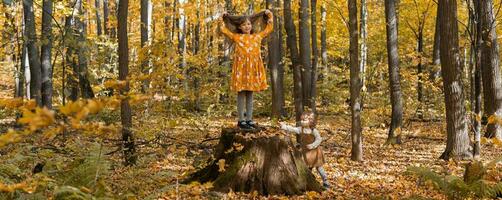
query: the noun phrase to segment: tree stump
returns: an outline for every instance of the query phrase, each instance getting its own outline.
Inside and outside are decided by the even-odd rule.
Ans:
[[[292,145],[280,134],[278,130],[271,129],[254,132],[244,132],[239,129],[233,128],[223,128],[219,142],[214,151],[214,160],[210,161],[206,167],[192,174],[185,182],[198,181],[203,183],[213,181],[214,190],[224,192],[231,191],[249,193],[255,191],[262,195],[268,195],[279,194],[292,195],[301,194],[307,191],[315,191],[320,192],[322,189],[309,168],[305,164],[301,151]],[[225,167],[222,171],[223,160]]]

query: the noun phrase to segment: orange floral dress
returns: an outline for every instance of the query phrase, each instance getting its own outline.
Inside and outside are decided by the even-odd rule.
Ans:
[[[260,48],[262,39],[269,35],[273,30],[273,23],[267,23],[266,28],[261,32],[254,34],[240,34],[232,32],[223,25],[221,29],[222,33],[232,40],[235,44],[235,48],[233,57],[233,61],[231,81],[231,90],[236,92],[245,91],[264,91],[268,86],[266,79],[266,71],[261,56],[261,50]]]

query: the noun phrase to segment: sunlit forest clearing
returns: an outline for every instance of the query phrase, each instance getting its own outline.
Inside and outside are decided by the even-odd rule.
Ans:
[[[0,199],[493,199],[502,198],[502,73],[500,69],[501,0],[263,0],[161,0],[2,0],[0,8]]]

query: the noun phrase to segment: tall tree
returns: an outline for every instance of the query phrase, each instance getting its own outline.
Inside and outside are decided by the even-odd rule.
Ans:
[[[270,35],[268,41],[268,46],[269,50],[268,57],[268,64],[270,71],[271,75],[272,97],[272,118],[280,118],[282,113],[284,112],[284,99],[283,76],[283,70],[280,64],[281,57],[280,52],[280,46],[281,42],[279,39],[279,31],[280,33],[279,25],[280,25],[277,21],[278,17],[276,13],[277,13],[277,9],[274,8],[276,4],[274,0],[267,0],[266,3],[267,9],[270,9],[274,14],[274,31]]]
[[[150,0],[141,0],[141,47],[143,48],[148,44],[150,40],[152,16],[152,5]],[[141,70],[143,74],[148,74],[149,69],[149,62],[150,64],[149,56],[146,56],[141,65]],[[149,83],[146,79],[142,85],[142,90],[143,94],[147,90]]]
[[[108,28],[109,15],[110,11],[109,10],[109,0],[103,0],[103,26],[104,34],[108,36],[109,36],[109,26]]]
[[[128,66],[129,62],[129,53],[127,29],[128,7],[128,0],[119,0],[118,11],[118,39],[119,73],[119,80],[126,81],[126,86],[119,91],[123,95],[129,93],[129,83],[127,82],[127,78],[129,70]],[[131,109],[128,98],[121,99],[121,116],[122,130],[123,150],[125,162],[125,165],[135,165],[137,158],[135,147],[134,135],[132,131],[132,116]]]
[[[496,26],[496,22],[494,18],[493,7],[493,0],[480,0],[478,1],[474,1],[480,4],[479,9],[478,16],[482,29],[480,33],[482,38],[481,49],[481,66],[484,101],[484,109],[487,116],[497,115],[497,117],[502,117],[502,81],[499,63],[499,48],[497,40]],[[485,136],[488,137],[496,137],[502,139],[502,127],[496,123],[488,124]]]
[[[400,76],[398,48],[397,16],[396,15],[396,0],[385,0],[386,29],[387,43],[388,66],[389,76],[389,83],[390,95],[392,110],[391,123],[388,134],[387,143],[400,143],[400,136],[399,134],[396,139],[395,131],[400,130],[402,125],[403,111],[402,96],[400,82]]]
[[[360,62],[360,66],[362,86],[363,90],[365,90],[366,86],[366,75],[367,55],[367,25],[367,21],[368,13],[366,0],[361,0],[360,13],[361,17],[360,20],[360,40],[361,38],[360,47],[360,53],[361,57]]]
[[[33,1],[23,1],[24,20],[25,26],[24,35],[27,51],[29,61],[30,77],[30,98],[35,100],[38,106],[42,106],[42,99],[41,90],[42,80],[41,67],[39,53],[38,49],[36,45],[37,44],[35,22],[35,17],[33,9]]]
[[[357,11],[357,0],[348,0],[349,22],[350,48],[350,84],[351,118],[351,141],[352,145],[351,154],[351,159],[355,161],[359,161],[363,160],[362,138],[361,115],[361,83],[359,63],[359,59],[358,40],[359,36],[358,34]]]
[[[299,61],[298,48],[297,44],[296,29],[292,16],[291,4],[291,0],[284,0],[284,19],[285,27],[287,34],[287,46],[289,50],[291,62],[292,62],[293,74],[294,95],[296,123],[298,125],[300,125],[300,118],[303,111],[303,92],[301,64]]]
[[[439,5],[437,8],[435,23],[434,41],[433,48],[433,57],[432,64],[433,66],[437,66],[441,64],[440,59],[440,46],[441,42],[440,33],[440,16]],[[440,71],[433,68],[433,69],[430,70],[429,78],[430,80],[434,80],[440,76]]]
[[[469,25],[471,45],[470,50],[470,61],[469,61],[471,76],[470,74],[471,84],[471,111],[474,115],[472,118],[474,141],[473,148],[473,153],[474,157],[479,157],[481,153],[480,154],[481,124],[481,103],[482,99],[481,92],[481,48],[480,50],[481,42],[481,24],[476,13],[480,11],[479,4],[473,4],[473,1],[467,1],[469,10]]]
[[[87,42],[87,24],[84,20],[84,13],[85,13],[83,4],[83,0],[77,0],[75,5],[78,11],[79,15],[75,19],[76,30],[78,35],[78,46],[76,47],[76,51],[78,60],[78,64],[75,72],[78,77],[79,87],[82,97],[86,99],[95,97],[89,80],[88,65],[89,50]]]
[[[95,8],[96,22],[97,34],[99,37],[102,33],[101,19],[100,12],[100,0],[95,0]]]
[[[300,20],[299,21],[299,50],[300,60],[302,68],[302,78],[303,98],[303,102],[304,106],[311,105],[311,100],[312,102],[311,95],[312,71],[311,48],[310,44],[309,15],[309,0],[300,0],[299,15]]]
[[[52,30],[52,20],[53,4],[52,0],[43,0],[42,25],[42,35],[43,37],[41,49],[41,67],[42,83],[41,87],[42,101],[42,105],[50,109],[52,108],[52,103],[53,89],[52,78],[53,74],[52,72],[51,57],[52,45],[53,41]]]
[[[469,150],[469,139],[467,131],[466,115],[463,88],[462,79],[462,67],[459,50],[459,46],[457,16],[457,4],[456,0],[444,0],[439,1],[440,27],[440,38],[442,39],[440,47],[441,63],[441,72],[443,79],[443,88],[445,100],[447,132],[447,142],[445,150],[441,156],[441,158],[446,160],[455,157],[470,157],[472,156]]]
[[[311,32],[312,54],[312,64],[311,81],[310,98],[311,96],[310,104],[311,110],[315,111],[316,109],[316,103],[317,83],[318,78],[317,76],[318,72],[317,71],[319,59],[318,60],[319,55],[317,43],[317,14],[316,16],[317,8],[317,0],[311,0]]]
[[[319,71],[321,72],[319,78],[322,79],[324,74],[324,72],[323,71],[327,69],[327,36],[326,32],[327,20],[326,16],[327,18],[326,6],[323,4],[322,3],[321,10],[321,37],[321,52],[322,66],[322,70],[320,69]]]

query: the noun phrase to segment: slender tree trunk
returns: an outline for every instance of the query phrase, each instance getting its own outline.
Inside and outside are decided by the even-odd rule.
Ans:
[[[81,96],[86,99],[95,97],[90,84],[88,70],[88,60],[89,54],[86,35],[87,30],[86,24],[83,18],[84,13],[83,6],[83,0],[76,0],[76,5],[80,16],[75,18],[75,25],[77,26],[78,38],[79,45],[76,50],[77,50],[78,64],[78,71],[76,71],[77,76],[78,75],[80,91],[81,91]]]
[[[325,72],[327,74],[326,70],[328,69],[327,62],[328,62],[327,49],[327,36],[326,32],[327,20],[327,14],[325,5],[323,4],[321,7],[321,53],[322,65],[322,69],[318,70],[322,73],[319,74],[319,79],[322,80],[324,76]]]
[[[419,58],[419,62],[417,65],[418,82],[417,85],[417,93],[419,104],[419,113],[418,117],[423,120],[423,107],[424,103],[423,88],[423,83],[424,81],[423,76],[423,72],[422,57],[424,52],[423,45],[424,40],[423,39],[423,29],[425,21],[420,21],[419,24],[418,34],[417,43],[417,51]]]
[[[298,49],[297,42],[296,32],[296,28],[293,21],[292,15],[291,4],[291,0],[284,0],[284,17],[285,27],[287,34],[287,44],[290,54],[290,58],[292,63],[293,71],[294,93],[295,108],[296,120],[296,124],[300,126],[300,118],[303,111],[303,91],[301,65],[299,61]]]
[[[141,46],[144,51],[144,47],[148,44],[150,40],[151,24],[151,11],[152,6],[150,0],[141,0]],[[149,56],[146,56],[141,65],[141,70],[144,75],[148,74],[150,61]],[[145,80],[144,80],[142,84],[142,91],[144,94],[147,90],[149,86],[149,81]],[[148,54],[150,53],[145,53]]]
[[[439,8],[441,16],[440,21],[440,38],[442,38],[440,49],[441,61],[441,72],[443,79],[443,90],[445,94],[446,119],[447,127],[447,142],[445,151],[441,156],[441,158],[447,160],[451,158],[458,157],[463,158],[472,156],[471,152],[469,152],[469,139],[467,131],[466,115],[462,79],[462,70],[459,49],[457,14],[457,4],[456,0],[443,0],[439,2]]]
[[[317,43],[317,18],[316,20],[317,14],[316,16],[317,8],[317,0],[311,0],[311,32],[312,54],[312,58],[311,87],[310,92],[311,92],[310,96],[311,96],[310,106],[312,111],[316,111],[316,104],[317,82],[318,78],[317,76],[318,72],[317,71],[319,59],[318,60],[319,55]]]
[[[363,91],[367,90],[366,89],[366,75],[367,55],[367,11],[367,5],[366,0],[361,0],[361,4],[360,9],[361,11],[360,16],[361,14],[360,25],[360,35],[361,39],[360,46],[360,52],[361,56],[360,63],[361,78]]]
[[[280,32],[277,14],[274,0],[266,0],[266,7],[274,12],[274,31],[270,35],[268,41],[268,64],[270,71],[271,75],[272,97],[272,118],[280,118],[284,108],[283,82],[282,78],[280,62],[281,59],[279,49],[280,49],[279,32]]]
[[[21,69],[22,67],[23,73],[25,78],[23,82],[23,88],[25,88],[25,91],[24,98],[29,99],[31,99],[31,95],[30,91],[31,85],[30,87],[31,79],[31,74],[29,60],[28,50],[26,42],[23,45],[22,60],[22,64]]]
[[[128,0],[120,0],[118,7],[118,42],[119,70],[119,80],[123,81],[127,81],[128,71],[129,71],[128,66],[129,62],[127,26],[128,8]],[[123,145],[124,149],[123,148],[125,163],[125,165],[135,165],[137,158],[135,147],[134,136],[132,130],[132,116],[131,109],[129,104],[129,100],[126,98],[121,100],[121,112],[122,134]],[[129,92],[129,83],[127,82],[126,86],[119,92],[123,95]]]
[[[480,19],[482,31],[481,32],[482,41],[481,46],[481,53],[482,59],[481,59],[483,91],[484,99],[484,106],[485,114],[489,117],[494,115],[498,117],[502,117],[502,81],[499,63],[499,49],[497,39],[496,26],[496,22],[494,18],[493,7],[493,0],[479,0],[481,10],[478,15]],[[496,123],[488,124],[485,137],[496,137],[502,140],[502,126]]]
[[[281,0],[276,0],[275,3],[275,8],[276,8],[274,16],[276,17],[276,23],[273,23],[277,26],[274,28],[277,32],[278,38],[279,65],[278,66],[278,79],[279,85],[280,87],[278,88],[280,96],[279,100],[281,107],[281,116],[287,116],[287,112],[285,108],[284,109],[285,104],[284,87],[284,64],[285,52],[283,44],[283,19],[282,15],[280,15],[279,11],[281,7],[282,3]]]
[[[436,19],[434,39],[433,50],[433,57],[432,64],[433,66],[437,66],[441,64],[440,59],[440,46],[441,42],[440,35],[440,16],[439,5],[437,9]],[[433,81],[434,80],[440,76],[441,74],[440,70],[431,69],[429,76],[429,79]]]
[[[401,129],[402,124],[403,110],[402,97],[400,83],[400,76],[398,48],[397,16],[396,15],[396,0],[385,0],[385,6],[387,37],[387,47],[388,61],[390,97],[392,106],[392,110],[391,123],[388,134],[387,143],[400,143],[400,135],[396,136],[395,131]]]
[[[101,19],[100,12],[100,0],[95,0],[95,8],[96,10],[95,9],[96,20],[97,34],[99,37],[102,33]]]
[[[303,99],[303,104],[304,106],[308,105],[312,105],[311,90],[312,86],[311,85],[312,81],[311,48],[309,40],[310,40],[309,21],[309,0],[300,0],[299,15],[300,20],[299,21],[299,41],[300,60],[302,68],[302,77]]]
[[[109,18],[109,0],[103,0],[103,26],[104,34],[108,36],[109,36],[109,28],[108,24]]]
[[[53,89],[52,84],[52,70],[51,55],[53,38],[52,33],[52,19],[53,5],[52,0],[43,0],[42,25],[42,34],[43,38],[41,50],[41,61],[42,85],[41,91],[42,97],[42,105],[52,110],[52,103]]]
[[[481,31],[482,29],[480,21],[478,19],[479,14],[477,14],[480,10],[480,4],[473,4],[475,10],[469,14],[471,22],[471,29],[474,37],[471,46],[471,55],[472,59],[471,70],[473,72],[471,76],[472,77],[471,90],[471,105],[472,103],[471,109],[474,114],[472,121],[474,134],[474,139],[473,154],[475,157],[479,157],[481,153],[480,150],[481,128],[482,125],[481,120],[482,116],[481,103],[482,99],[481,82],[481,48],[480,48],[482,40],[481,37]]]
[[[180,56],[181,60],[181,68],[183,71],[184,78],[182,82],[183,82],[183,87],[185,91],[185,94],[188,94],[188,84],[187,80],[189,77],[188,78],[188,73],[186,57],[187,46],[186,42],[187,28],[186,29],[187,23],[187,17],[185,13],[185,10],[181,8],[185,2],[187,0],[177,0],[179,1],[180,9],[178,10],[180,15],[178,26],[179,26],[178,39],[178,52]]]
[[[351,159],[355,161],[363,161],[362,137],[361,116],[361,80],[360,75],[358,41],[359,35],[358,35],[357,12],[357,0],[348,0],[349,22],[350,46],[350,78],[351,122],[351,140],[352,146],[351,155]]]
[[[36,45],[37,44],[35,22],[35,18],[33,10],[33,1],[23,1],[24,18],[25,22],[25,28],[24,32],[25,36],[25,41],[27,48],[30,70],[30,79],[31,77],[30,86],[30,97],[35,100],[38,106],[43,106],[42,101],[41,89],[42,83],[41,65],[40,60],[39,53],[38,49]]]

